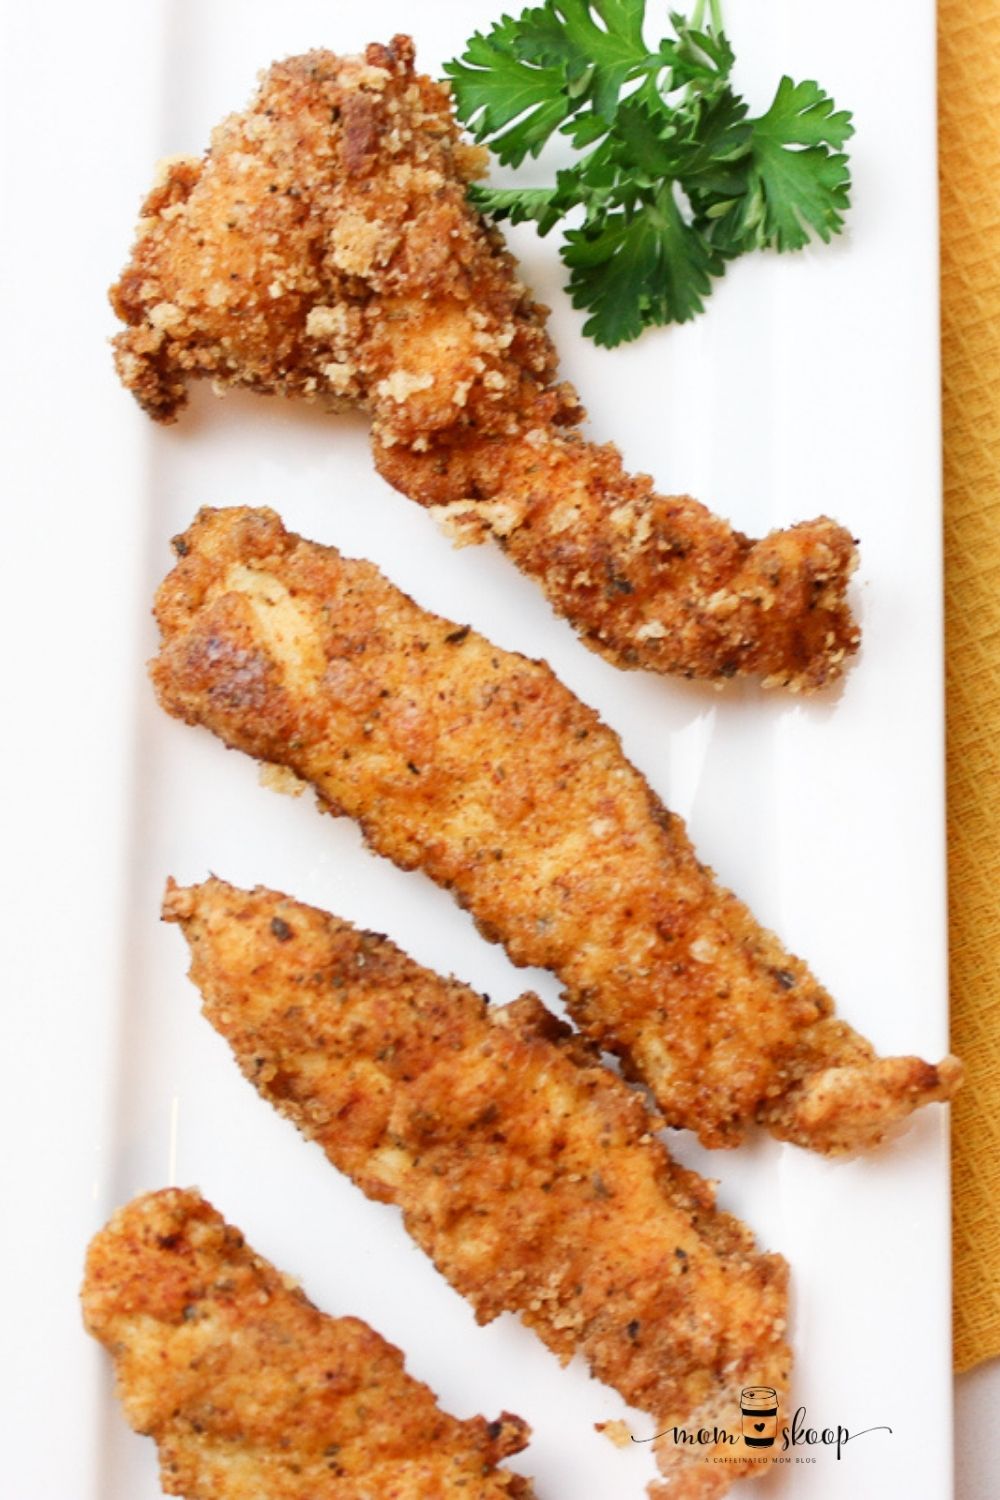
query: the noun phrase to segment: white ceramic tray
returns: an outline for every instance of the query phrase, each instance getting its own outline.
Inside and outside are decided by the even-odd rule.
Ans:
[[[555,243],[512,232],[529,284],[554,307],[553,333],[599,438],[611,438],[665,490],[688,489],[753,534],[825,510],[862,538],[862,565],[853,596],[865,630],[864,650],[840,694],[808,702],[742,688],[721,693],[612,669],[585,650],[529,583],[493,549],[453,551],[428,516],[375,477],[361,419],[333,418],[249,396],[217,401],[203,388],[178,427],[156,431],[116,386],[104,340],[114,327],[103,294],[124,260],[138,203],[160,154],[200,151],[215,120],[246,100],[260,66],[315,44],[346,52],[402,29],[416,31],[420,63],[432,72],[499,9],[495,1],[176,0],[138,7],[114,1],[95,7],[9,7],[5,19],[5,205],[17,204],[17,242],[6,242],[5,411],[11,422],[6,517],[8,835],[5,1194],[9,1288],[3,1362],[7,1492],[18,1500],[151,1500],[159,1493],[153,1445],[128,1431],[113,1401],[108,1361],[81,1333],[75,1300],[85,1242],[115,1206],[142,1189],[194,1182],[325,1310],[358,1314],[407,1351],[409,1365],[455,1413],[520,1411],[536,1433],[517,1465],[535,1475],[541,1500],[638,1500],[653,1469],[648,1450],[617,1451],[592,1428],[625,1408],[577,1363],[565,1371],[510,1317],[478,1330],[467,1307],[410,1244],[392,1210],[369,1203],[249,1089],[200,1013],[181,936],[156,920],[165,877],[263,882],[388,933],[416,958],[506,1000],[530,984],[555,1005],[551,977],[515,971],[441,891],[364,853],[354,827],[260,788],[253,764],[158,712],[141,665],[155,647],[148,602],[171,559],[167,541],[203,503],[273,503],[293,529],[374,561],[423,604],[550,663],[622,734],[626,750],[691,828],[700,852],[833,990],[843,1014],[885,1050],[939,1057],[946,1048],[933,7],[929,0],[811,5],[727,0],[741,83],[759,105],[781,71],[817,78],[856,114],[854,210],[842,241],[795,257],[750,256],[733,267],[703,320],[610,354],[587,344],[561,290]],[[834,1454],[802,1448],[748,1493],[820,1500],[944,1500],[951,1493],[948,1195],[946,1115],[934,1108],[872,1158],[834,1165],[769,1140],[713,1155],[676,1136],[677,1156],[721,1181],[719,1198],[792,1262],[796,1404],[818,1425],[891,1426]],[[906,109],[886,90],[884,58],[906,77]]]

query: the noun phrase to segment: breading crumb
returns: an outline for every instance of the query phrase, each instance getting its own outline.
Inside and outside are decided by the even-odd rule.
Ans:
[[[290,768],[269,762],[261,762],[258,767],[258,779],[261,786],[276,793],[298,798],[308,789],[308,783],[297,776]]]

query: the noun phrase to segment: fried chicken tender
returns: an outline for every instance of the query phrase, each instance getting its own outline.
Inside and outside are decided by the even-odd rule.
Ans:
[[[542,664],[500,649],[480,635],[424,611],[368,564],[288,534],[272,510],[204,510],[175,545],[180,560],[159,590],[156,609],[163,645],[150,670],[161,704],[173,716],[208,727],[228,744],[314,784],[321,807],[357,819],[371,848],[405,869],[420,868],[468,908],[485,938],[503,943],[514,964],[546,967],[560,978],[571,1014],[590,1041],[619,1056],[629,1076],[649,1085],[668,1124],[693,1129],[707,1146],[735,1145],[755,1118],[780,1137],[823,1152],[850,1151],[876,1142],[890,1124],[926,1102],[951,1096],[961,1071],[953,1057],[934,1067],[915,1057],[879,1059],[870,1044],[832,1016],[832,1000],[812,976],[698,861],[680,819],[668,812],[624,756],[618,738]]]
[[[154,419],[173,421],[194,378],[369,411],[375,462],[390,483],[439,515],[462,542],[495,538],[591,647],[618,665],[715,680],[748,673],[799,691],[817,688],[837,678],[860,641],[844,595],[857,555],[849,532],[825,517],[751,541],[688,496],[657,496],[648,477],[627,475],[616,448],[589,443],[572,429],[585,416],[576,393],[556,378],[556,354],[544,326],[547,310],[532,301],[500,236],[467,202],[466,183],[484,170],[485,152],[462,141],[445,86],[415,72],[412,41],[400,36],[355,58],[317,51],[272,66],[249,108],[219,125],[206,158],[170,160],[144,205],[132,259],[110,296],[126,328],[113,341],[120,377]]]
[[[207,1018],[229,1043],[246,1078],[372,1198],[401,1206],[408,1232],[486,1323],[505,1310],[516,1312],[565,1363],[580,1350],[597,1376],[656,1419],[657,1429],[733,1427],[743,1385],[763,1383],[787,1391],[791,1354],[786,1342],[787,1265],[779,1255],[760,1255],[746,1226],[715,1208],[712,1185],[672,1162],[640,1097],[531,994],[494,1009],[468,987],[421,968],[387,940],[269,890],[241,891],[214,878],[188,889],[168,885],[163,916],[182,925]],[[709,1453],[667,1441],[657,1445],[670,1496],[714,1497],[742,1470],[727,1462],[724,1487],[713,1483]]]
[[[170,1189],[137,1198],[117,1213],[89,1245],[82,1297],[85,1325],[115,1359],[118,1392],[131,1426],[157,1441],[164,1492],[194,1500],[385,1500],[527,1500],[535,1494],[528,1479],[495,1467],[502,1459],[525,1448],[530,1429],[518,1416],[459,1421],[440,1410],[429,1387],[406,1374],[401,1353],[359,1319],[324,1316],[293,1284],[247,1246],[243,1238],[195,1191]]]

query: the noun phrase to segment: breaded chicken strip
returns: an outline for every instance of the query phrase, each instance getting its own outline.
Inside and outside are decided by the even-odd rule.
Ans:
[[[712,679],[750,673],[799,691],[835,680],[860,639],[843,595],[856,555],[851,535],[825,517],[752,542],[688,496],[656,496],[648,477],[626,475],[616,448],[591,444],[571,430],[584,414],[574,390],[556,380],[556,355],[544,327],[545,312],[527,293],[500,236],[466,201],[466,182],[482,170],[486,153],[461,141],[446,87],[414,72],[412,42],[397,36],[389,47],[370,46],[363,58],[316,52],[271,67],[249,109],[219,125],[206,158],[169,161],[144,206],[132,260],[110,295],[127,328],[114,339],[119,374],[152,417],[173,420],[194,377],[369,411],[376,464],[389,482],[448,521],[465,542],[493,536],[591,646],[617,665]]]
[[[469,988],[421,968],[385,939],[263,888],[248,893],[213,879],[190,889],[168,886],[163,915],[183,927],[208,1021],[227,1039],[245,1076],[371,1198],[400,1205],[410,1234],[486,1323],[505,1310],[516,1312],[564,1362],[582,1351],[596,1375],[655,1418],[657,1430],[733,1427],[743,1385],[763,1383],[787,1392],[791,1354],[786,1342],[787,1266],[780,1256],[758,1254],[748,1228],[715,1208],[713,1186],[672,1162],[641,1099],[531,994],[495,1010]],[[727,1461],[723,1485],[714,1484],[708,1449],[690,1450],[669,1440],[656,1445],[671,1496],[715,1496],[742,1470]]]
[[[180,560],[159,591],[156,610],[163,646],[150,671],[162,705],[174,716],[209,727],[230,746],[289,769],[315,786],[322,806],[357,819],[371,847],[403,868],[420,868],[470,910],[483,936],[502,943],[515,964],[548,967],[562,980],[571,1013],[591,1041],[619,1056],[629,1075],[649,1084],[668,1123],[694,1129],[707,1145],[735,1144],[755,1118],[780,1137],[828,1153],[875,1143],[894,1120],[954,1090],[961,1068],[951,1057],[936,1068],[914,1057],[879,1059],[870,1045],[832,1015],[832,1000],[805,968],[699,863],[679,819],[668,812],[623,755],[618,738],[541,664],[498,648],[474,632],[422,610],[368,564],[288,534],[271,510],[205,510],[175,544]]]
[[[517,1416],[459,1421],[441,1410],[429,1388],[405,1373],[402,1354],[359,1319],[327,1317],[265,1260],[195,1191],[170,1189],[138,1198],[118,1212],[90,1244],[82,1295],[85,1326],[115,1357],[118,1393],[131,1426],[157,1441],[164,1492],[191,1500],[412,1500],[528,1500],[535,1492],[528,1480],[495,1466],[526,1445],[529,1429]]]

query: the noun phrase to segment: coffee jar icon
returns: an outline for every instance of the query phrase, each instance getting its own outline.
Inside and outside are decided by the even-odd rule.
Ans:
[[[746,1446],[765,1448],[772,1446],[776,1440],[778,1399],[776,1390],[771,1387],[748,1387],[741,1390],[742,1435]]]

